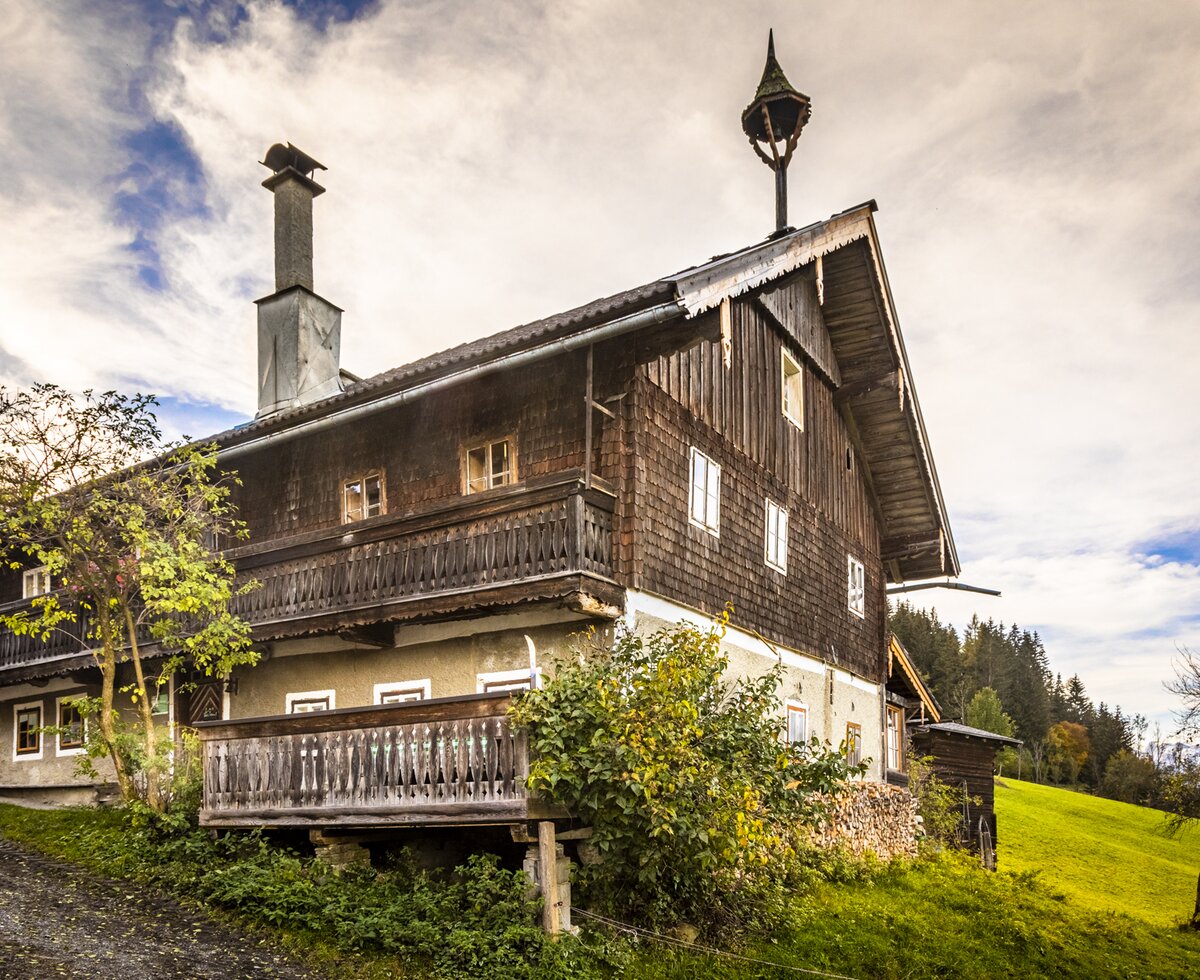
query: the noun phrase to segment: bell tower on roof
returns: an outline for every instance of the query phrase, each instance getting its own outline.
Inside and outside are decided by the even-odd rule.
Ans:
[[[742,113],[742,127],[757,155],[775,174],[776,202],[776,237],[789,231],[787,216],[787,169],[801,132],[811,116],[811,100],[791,85],[776,58],[772,30],[769,34],[767,56],[761,80],[752,101]]]

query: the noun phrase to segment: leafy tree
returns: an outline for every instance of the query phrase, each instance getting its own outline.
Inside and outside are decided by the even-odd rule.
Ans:
[[[1151,760],[1133,753],[1126,748],[1122,748],[1107,760],[1101,787],[1104,796],[1136,805],[1151,805],[1159,796],[1160,773]]]
[[[1189,758],[1179,759],[1164,779],[1163,802],[1169,813],[1167,827],[1168,833],[1178,833],[1195,821],[1200,821],[1200,764]],[[1186,738],[1193,738],[1200,734],[1200,655],[1184,646],[1175,664],[1176,678],[1166,684],[1167,688],[1181,698],[1183,704],[1177,713],[1180,735]],[[1198,878],[1195,906],[1190,921],[1192,929],[1200,930],[1200,878]],[[1156,742],[1161,753],[1161,733],[1156,725]]]
[[[685,623],[644,637],[622,631],[611,644],[592,641],[556,665],[555,676],[543,688],[524,695],[512,708],[514,720],[529,731],[533,758],[529,786],[561,805],[595,829],[591,841],[602,860],[581,870],[579,882],[591,901],[613,913],[661,924],[683,920],[719,929],[765,919],[803,845],[801,826],[821,813],[820,795],[836,792],[850,773],[865,771],[865,766],[848,767],[842,755],[813,743],[790,746],[784,742],[778,690],[782,668],[778,665],[763,677],[727,680],[728,661],[721,649],[724,621],[707,633]]]
[[[211,676],[225,676],[237,665],[254,663],[249,625],[230,611],[229,602],[255,585],[235,586],[233,568],[213,547],[213,542],[245,536],[229,498],[233,475],[217,473],[215,447],[163,446],[151,396],[85,393],[81,398],[53,385],[39,385],[28,391],[0,390],[0,555],[11,569],[45,565],[57,589],[32,601],[31,608],[0,613],[0,625],[14,633],[47,639],[57,629],[85,636],[101,676],[101,696],[77,702],[89,721],[88,757],[109,757],[124,800],[141,800],[157,813],[167,808],[171,746],[154,723],[153,708],[169,678],[186,665]],[[127,694],[133,716],[119,710],[118,693]],[[127,663],[130,674],[119,674],[118,666]]]
[[[1074,783],[1078,780],[1079,772],[1087,758],[1090,748],[1087,730],[1082,724],[1069,721],[1061,721],[1051,728],[1047,736],[1049,760],[1056,771],[1060,782]]]
[[[967,725],[997,734],[1009,737],[1013,735],[1015,728],[1013,720],[1004,710],[997,692],[990,687],[985,687],[976,693],[967,708],[964,721]]]

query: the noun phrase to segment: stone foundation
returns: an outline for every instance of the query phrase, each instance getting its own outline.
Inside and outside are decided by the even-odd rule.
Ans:
[[[351,834],[338,835],[311,829],[309,833],[310,840],[314,847],[316,859],[337,871],[352,867],[370,867],[370,854],[361,837]]]
[[[814,837],[819,847],[840,848],[856,856],[864,856],[869,852],[885,862],[899,857],[916,857],[922,819],[917,814],[917,803],[907,789],[874,782],[854,782],[830,802],[827,816],[817,827]]]

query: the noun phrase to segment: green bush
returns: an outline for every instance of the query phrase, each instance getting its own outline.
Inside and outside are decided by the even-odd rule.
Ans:
[[[554,677],[543,688],[524,695],[511,709],[515,722],[529,731],[533,758],[529,787],[566,808],[595,830],[590,842],[601,860],[580,869],[577,879],[583,897],[601,912],[660,926],[686,922],[718,932],[766,925],[775,919],[798,866],[803,824],[819,812],[818,794],[835,792],[851,771],[840,754],[820,745],[788,746],[782,739],[782,714],[777,693],[782,671],[780,664],[761,677],[727,680],[729,661],[720,648],[725,620],[709,632],[684,624],[643,637],[624,631],[611,643],[583,642],[573,656],[555,665]]]

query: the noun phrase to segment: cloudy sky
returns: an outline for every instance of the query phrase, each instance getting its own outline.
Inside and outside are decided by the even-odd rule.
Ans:
[[[257,162],[272,142],[291,140],[328,166],[316,211],[316,290],[345,309],[342,364],[362,375],[623,289],[761,239],[773,227],[772,179],[741,136],[738,119],[760,75],[768,26],[790,80],[813,99],[814,110],[791,169],[791,222],[799,226],[874,197],[880,235],[967,582],[1002,589],[1000,600],[927,592],[943,617],[962,626],[974,612],[1042,632],[1056,670],[1081,673],[1095,698],[1168,721],[1173,699],[1162,688],[1177,644],[1200,648],[1200,419],[1197,372],[1200,367],[1200,8],[1190,0],[1091,2],[729,2],[334,0],[55,0],[4,0],[0,42],[0,381],[158,392],[169,429],[202,436],[253,414],[255,299],[272,290],[271,203]]]

